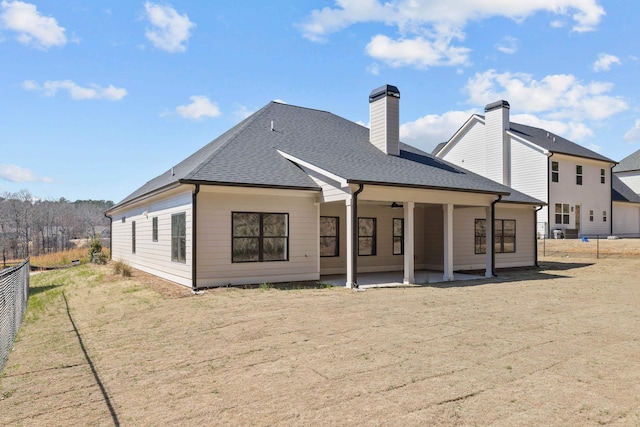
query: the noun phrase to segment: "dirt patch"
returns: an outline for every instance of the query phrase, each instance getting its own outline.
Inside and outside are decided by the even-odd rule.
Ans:
[[[219,288],[200,295],[137,272],[131,280],[114,279],[104,269],[105,279],[93,286],[65,284],[63,293],[43,315],[24,324],[0,382],[0,425],[14,425],[278,425],[640,425],[640,287],[635,275],[640,267],[640,259],[543,258],[540,269],[504,271],[498,278],[428,286],[355,292],[341,288],[284,290]],[[175,296],[160,289],[170,285],[185,293]]]

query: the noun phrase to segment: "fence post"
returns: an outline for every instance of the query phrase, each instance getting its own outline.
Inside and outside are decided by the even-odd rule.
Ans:
[[[596,235],[597,245],[597,259],[599,259],[599,235],[600,234]]]

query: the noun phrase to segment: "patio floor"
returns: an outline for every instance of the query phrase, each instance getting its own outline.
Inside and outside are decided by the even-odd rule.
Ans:
[[[417,286],[421,285],[447,282],[443,277],[443,272],[427,270],[415,271],[415,284],[408,285],[403,283],[403,272],[387,272],[365,273],[358,273],[357,282],[360,289],[383,287]],[[346,275],[323,275],[320,279],[322,283],[329,283],[335,286],[346,286]],[[454,272],[454,281],[472,280],[483,279],[484,276],[473,275]]]

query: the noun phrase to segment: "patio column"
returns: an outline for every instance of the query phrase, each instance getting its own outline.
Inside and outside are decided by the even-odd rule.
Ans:
[[[356,277],[355,269],[357,265],[357,259],[354,263],[354,248],[356,243],[354,241],[354,214],[353,210],[354,204],[351,197],[345,200],[346,208],[346,240],[346,259],[347,263],[346,274],[347,272],[346,285],[347,288],[353,288],[355,283]]]
[[[414,210],[415,202],[404,202],[404,228],[403,232],[404,246],[404,273],[403,284],[411,284],[415,283],[414,248]]]
[[[443,204],[443,216],[444,222],[443,226],[444,230],[444,268],[443,281],[454,281],[453,264],[453,204]]]
[[[486,215],[485,230],[486,240],[486,268],[485,277],[490,279],[493,275],[493,270],[492,265],[494,246],[492,239],[493,233],[493,227],[494,225],[492,219],[492,206],[485,207]]]

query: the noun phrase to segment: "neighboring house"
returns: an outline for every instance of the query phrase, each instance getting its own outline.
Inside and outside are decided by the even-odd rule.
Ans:
[[[561,230],[570,237],[585,235],[610,235],[617,229],[621,232],[639,232],[640,223],[630,224],[633,211],[640,211],[640,205],[635,205],[636,201],[627,199],[614,206],[612,170],[616,162],[608,158],[543,129],[511,122],[509,116],[510,107],[507,101],[499,101],[485,106],[485,116],[472,115],[448,141],[437,146],[433,155],[548,203],[538,212],[537,227],[539,237],[553,235],[552,230]],[[621,219],[614,228],[612,217],[616,217],[615,206],[620,207]],[[629,194],[622,182],[617,182],[618,194]]]
[[[195,289],[233,284],[317,280],[324,274],[345,274],[347,287],[357,286],[358,272],[404,271],[404,283],[414,283],[416,269],[442,270],[444,280],[453,280],[454,269],[483,269],[489,278],[497,267],[536,265],[535,210],[544,203],[399,142],[399,90],[386,84],[370,94],[370,129],[324,111],[271,102],[180,163],[151,180],[106,212],[112,220],[112,259],[122,259],[134,267]]]
[[[620,161],[613,169],[613,172],[619,177],[621,181],[633,190],[636,194],[640,194],[640,150],[638,150]]]

